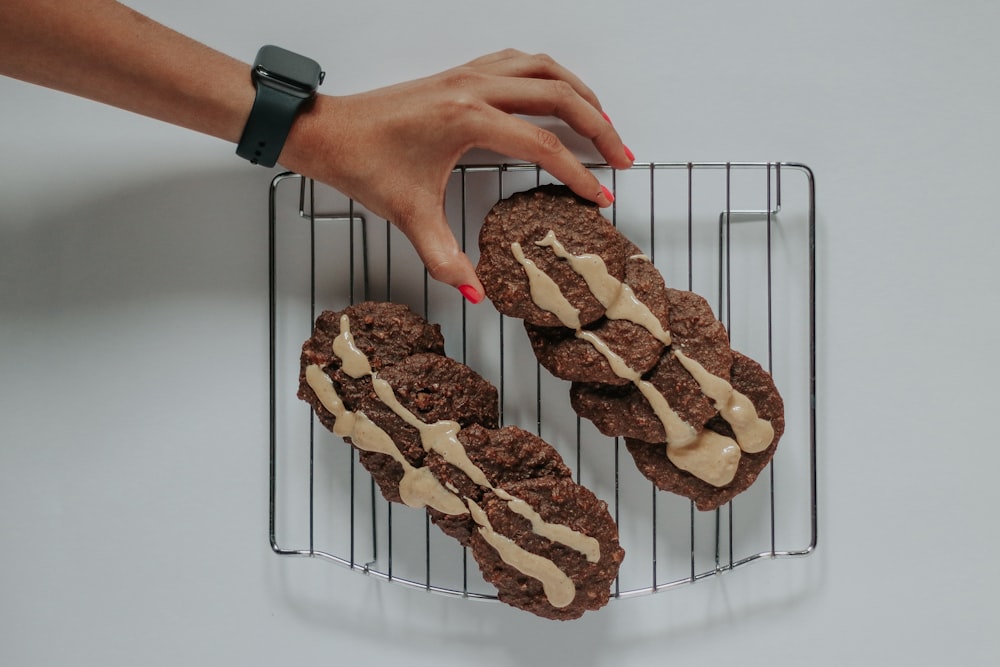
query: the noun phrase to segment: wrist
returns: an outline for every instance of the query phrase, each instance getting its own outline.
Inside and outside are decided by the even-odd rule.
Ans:
[[[279,164],[302,175],[319,180],[337,187],[341,180],[333,172],[334,165],[340,162],[328,159],[333,155],[339,155],[339,147],[343,142],[338,139],[337,134],[340,124],[330,122],[330,118],[338,118],[337,98],[320,94],[301,110],[292,125],[279,158]]]

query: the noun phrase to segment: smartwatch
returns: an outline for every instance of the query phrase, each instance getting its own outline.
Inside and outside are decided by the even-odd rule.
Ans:
[[[255,100],[236,150],[236,154],[256,164],[271,168],[276,163],[295,118],[303,105],[315,97],[317,89],[326,75],[316,61],[276,46],[266,45],[258,51],[251,74],[256,90]]]

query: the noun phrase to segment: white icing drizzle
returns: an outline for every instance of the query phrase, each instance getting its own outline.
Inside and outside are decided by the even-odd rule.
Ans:
[[[766,449],[773,442],[774,430],[770,422],[759,417],[753,404],[749,398],[733,388],[729,382],[708,372],[699,362],[687,356],[680,350],[674,348],[673,353],[699,384],[704,394],[712,400],[722,416],[731,426],[741,449],[749,453],[757,453]]]
[[[354,412],[347,410],[330,379],[318,365],[312,364],[305,369],[306,379],[324,407],[335,417],[334,433],[342,437],[348,437],[359,449],[389,455],[403,467],[403,476],[399,486],[401,499],[408,506],[418,508],[428,506],[449,515],[463,515],[467,510],[463,500],[447,489],[426,469],[412,466],[387,433],[375,424],[362,412]]]
[[[552,561],[523,550],[511,540],[494,532],[484,513],[471,499],[458,497],[453,486],[444,487],[427,468],[416,468],[409,463],[387,433],[368,419],[362,412],[347,411],[329,378],[317,364],[306,367],[306,379],[322,403],[336,418],[334,433],[349,438],[361,449],[387,454],[402,465],[404,474],[400,484],[400,495],[405,505],[418,508],[428,506],[453,516],[470,512],[487,542],[497,550],[503,560],[528,576],[539,579],[551,604],[556,607],[568,606],[575,596],[575,585]],[[341,359],[343,371],[356,378],[371,374],[374,391],[381,401],[408,424],[418,430],[424,450],[436,452],[480,486],[492,491],[505,502],[512,511],[527,519],[536,534],[569,547],[584,555],[589,562],[599,562],[600,546],[596,539],[560,524],[546,522],[528,503],[491,484],[483,471],[471,461],[457,435],[461,428],[456,421],[444,420],[433,423],[425,423],[401,404],[390,384],[374,373],[366,356],[354,343],[347,314],[340,319],[340,332],[333,344],[334,353]]]
[[[493,492],[506,501],[511,510],[530,520],[535,533],[570,547],[596,562],[599,558],[599,544],[597,540],[561,524],[548,523],[525,502],[516,498],[501,488],[493,486],[486,477],[483,471],[471,461],[457,435],[461,427],[457,422],[444,420],[429,424],[422,421],[399,402],[390,385],[386,381],[376,378],[373,382],[376,394],[389,408],[407,423],[418,430],[425,450],[437,452],[448,462],[463,472],[478,485]]]
[[[556,542],[566,545],[583,554],[589,562],[595,563],[600,560],[600,546],[597,539],[576,531],[565,525],[545,522],[539,514],[526,502],[514,497],[502,489],[494,488],[494,492],[501,498],[507,501],[508,507],[514,512],[529,520],[532,525],[533,532]]]
[[[537,246],[550,247],[556,256],[566,260],[577,274],[581,276],[596,299],[606,308],[617,301],[622,291],[623,283],[610,275],[603,258],[595,254],[584,254],[576,255],[568,252],[563,245],[556,237],[554,231],[550,230],[542,240],[534,242]]]
[[[556,315],[563,325],[572,329],[580,329],[579,309],[575,308],[565,297],[554,280],[543,271],[530,259],[525,256],[522,248],[518,242],[512,242],[511,247],[513,255],[522,266],[529,277],[529,288],[533,302],[540,308]]]
[[[652,383],[641,379],[641,375],[612,350],[602,338],[590,331],[578,330],[575,336],[592,344],[605,358],[616,375],[633,383],[648,402],[664,428],[667,442],[676,446],[686,446],[697,438],[697,432],[691,425],[682,420],[678,414],[671,408],[666,398]]]
[[[671,408],[667,399],[650,381],[640,380],[635,384],[649,404],[664,428],[667,447],[684,447],[694,444],[698,437],[698,433],[692,425],[686,422]]]
[[[436,451],[449,463],[456,467],[472,479],[477,485],[492,488],[485,475],[468,457],[463,446],[456,436],[461,426],[455,421],[441,421],[429,424],[424,422],[401,404],[388,382],[373,377],[374,390],[379,399],[408,424],[418,430],[423,447],[427,451]]]
[[[631,287],[610,275],[601,256],[588,254],[576,255],[569,253],[556,237],[555,232],[551,230],[536,245],[550,247],[557,256],[567,260],[575,272],[581,275],[595,297],[606,309],[605,317],[615,320],[627,320],[643,327],[658,340],[666,345],[671,345],[671,335],[662,325],[660,321],[643,302],[638,299]],[[649,261],[645,255],[635,255],[630,258]]]
[[[548,601],[553,607],[560,608],[568,606],[574,600],[576,591],[573,581],[550,560],[527,551],[508,538],[496,532],[491,525],[485,512],[473,500],[467,500],[473,520],[479,525],[479,533],[498,553],[502,560],[524,574],[538,580],[542,585]]]
[[[633,382],[637,382],[641,379],[641,375],[634,369],[629,366],[622,358],[613,351],[603,339],[592,331],[582,330],[576,330],[575,337],[590,343],[593,346],[605,357],[611,367],[613,372],[619,377],[629,380]]]
[[[334,353],[342,361],[342,370],[351,377],[356,379],[373,374],[368,358],[356,345],[350,329],[350,323],[347,314],[342,314],[340,321],[340,334],[334,339],[333,346]]]
[[[668,445],[666,451],[668,459],[679,468],[690,472],[709,484],[720,487],[730,483],[734,477],[741,457],[739,445],[732,439],[705,428],[690,444],[680,446]]]

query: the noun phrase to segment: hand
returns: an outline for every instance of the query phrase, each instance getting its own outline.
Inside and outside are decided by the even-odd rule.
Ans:
[[[444,211],[445,190],[450,175],[462,155],[476,147],[537,164],[581,196],[604,207],[612,203],[609,193],[553,133],[514,115],[555,116],[592,142],[611,167],[628,168],[634,159],[601,109],[598,99],[577,77],[549,57],[508,50],[485,56],[434,76],[360,94],[340,97],[319,95],[312,107],[296,121],[280,158],[281,164],[303,175],[331,185],[397,226],[409,239],[433,278],[461,289],[470,301],[478,302],[484,293],[473,267],[448,227]]]

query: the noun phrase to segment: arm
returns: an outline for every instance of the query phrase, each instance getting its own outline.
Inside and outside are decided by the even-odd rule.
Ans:
[[[474,302],[484,293],[469,258],[462,252],[444,217],[444,194],[450,172],[463,154],[474,146],[538,164],[581,196],[606,206],[611,204],[610,194],[552,133],[512,114],[556,116],[593,142],[609,164],[619,169],[630,165],[633,157],[603,113],[595,95],[578,78],[550,58],[510,50],[492,54],[431,77],[357,95],[339,96],[321,95],[297,118],[280,157],[282,166],[333,186],[399,227],[414,246],[432,277],[461,289]],[[238,142],[256,94],[246,65],[161,25],[112,0],[4,0],[0,5],[0,73],[101,102],[233,142]]]
[[[118,107],[233,142],[238,141],[256,93],[249,77],[249,66],[177,33],[112,0],[3,0],[0,4],[0,73],[5,75]]]

